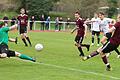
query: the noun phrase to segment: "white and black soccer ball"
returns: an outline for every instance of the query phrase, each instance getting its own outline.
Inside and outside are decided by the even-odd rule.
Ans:
[[[36,44],[35,46],[35,50],[40,51],[43,49],[43,45],[39,43],[40,44]]]

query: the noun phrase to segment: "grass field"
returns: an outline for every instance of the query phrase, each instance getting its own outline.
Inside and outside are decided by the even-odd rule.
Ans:
[[[30,32],[29,35],[33,44],[33,47],[24,47],[24,45],[20,39],[20,36],[19,38],[19,42],[17,45],[13,43],[9,43],[10,48],[17,51],[31,56],[36,57],[37,61],[36,63],[29,62],[14,58],[8,59],[10,58],[4,59],[0,59],[0,80],[120,80],[120,64],[120,60],[116,58],[117,56],[117,55],[113,53],[110,57],[109,60],[114,70],[109,72],[105,70],[105,66],[99,56],[96,57],[85,62],[80,59],[78,50],[77,49],[74,45],[74,38],[75,34],[71,35],[70,33],[66,32]],[[40,43],[44,45],[44,49],[40,52],[35,51],[34,46],[34,45],[38,43]],[[96,44],[94,47],[93,45],[88,53],[86,49],[83,49],[86,55],[93,51],[97,49]],[[91,42],[91,38],[89,33],[88,36],[88,37],[84,39],[84,42],[82,43],[89,43]],[[18,36],[18,33],[16,32],[10,32],[9,38],[10,37],[14,38],[14,37]]]

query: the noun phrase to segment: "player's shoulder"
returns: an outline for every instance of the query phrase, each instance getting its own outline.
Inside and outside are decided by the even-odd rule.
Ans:
[[[24,16],[28,17],[27,13],[26,15],[25,13]]]
[[[0,29],[3,31],[8,31],[9,29],[9,27],[7,26],[5,26]]]
[[[115,23],[114,27],[120,27],[120,21],[119,21]]]

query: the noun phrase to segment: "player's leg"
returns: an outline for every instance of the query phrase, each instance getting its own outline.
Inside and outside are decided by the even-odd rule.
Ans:
[[[27,46],[28,46],[25,39],[24,33],[25,31],[24,32],[24,27],[19,26],[21,27],[20,28],[19,32],[22,40],[26,47]]]
[[[83,60],[84,61],[94,57],[98,55],[101,51],[101,48],[103,47],[98,48],[95,52],[94,50],[90,55],[84,57]]]
[[[23,42],[25,45],[26,46],[28,46],[27,42],[26,42],[23,32],[21,35],[21,38]]]
[[[106,56],[103,52],[100,53],[102,60],[106,66],[106,70],[109,71],[111,71],[111,67],[109,62],[108,61],[108,60]]]
[[[106,70],[110,71],[111,69],[111,67],[109,63],[105,54],[106,53],[108,53],[118,48],[119,45],[114,45],[109,42],[102,48],[101,55],[101,57],[103,61],[106,66]]]
[[[106,43],[105,45],[104,43],[104,45],[99,48],[95,51],[93,52],[89,55],[83,58],[83,60],[86,60],[96,56],[101,52],[103,47],[106,46],[107,43],[108,45],[108,43],[107,41]]]
[[[86,47],[87,49],[87,51],[89,51],[90,45],[88,44],[82,44],[83,38],[82,36],[80,39],[79,45],[80,43],[81,47]]]
[[[107,41],[109,41],[112,35],[112,33],[106,33]],[[120,53],[118,49],[116,47],[115,51],[118,55],[117,58],[120,58]],[[107,56],[108,58],[111,53],[108,53]]]
[[[84,56],[84,53],[80,44],[82,39],[82,37],[78,36],[76,36],[75,39],[75,47],[76,45],[80,53],[79,56],[82,56],[80,57]]]
[[[27,35],[27,33],[24,33],[25,38],[26,38],[30,45],[31,47],[32,45],[30,39]]]
[[[35,59],[32,58],[24,54],[22,54],[18,52],[9,50],[9,53],[6,55],[9,57],[19,57],[21,59],[29,60],[35,62]]]
[[[118,55],[117,58],[120,58],[120,53],[118,49],[116,47],[115,51]]]
[[[92,31],[92,44],[91,44],[93,47],[94,43],[94,39],[95,33],[96,32]]]
[[[97,46],[101,45],[100,44],[100,32],[96,32],[97,38]]]

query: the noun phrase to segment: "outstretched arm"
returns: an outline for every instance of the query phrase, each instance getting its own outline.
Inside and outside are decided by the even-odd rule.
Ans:
[[[8,28],[11,30],[15,30],[18,26],[18,24],[16,24],[10,27]]]
[[[75,31],[77,30],[77,25],[71,32],[71,34]]]
[[[110,31],[108,32],[113,33],[111,32],[115,31],[116,28],[114,26],[108,30]]]
[[[85,33],[84,37],[86,37],[87,31],[87,26],[88,25],[84,24],[85,29]]]

